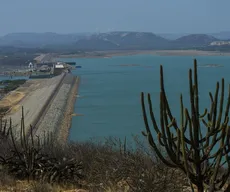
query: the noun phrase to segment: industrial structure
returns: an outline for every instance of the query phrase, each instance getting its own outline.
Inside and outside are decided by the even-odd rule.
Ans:
[[[73,67],[65,63],[61,62],[41,62],[43,63],[38,63],[34,64],[30,63],[29,66],[28,66],[31,71],[30,79],[31,78],[50,78],[54,76],[59,75],[64,72],[68,72],[68,74]]]
[[[76,63],[74,62],[61,62],[55,61],[55,60],[52,54],[42,54],[35,58],[34,57],[34,62],[29,63],[28,67],[31,72],[30,78],[49,78],[54,76],[59,75],[63,72],[65,72],[70,73],[71,69],[77,68],[76,67]]]

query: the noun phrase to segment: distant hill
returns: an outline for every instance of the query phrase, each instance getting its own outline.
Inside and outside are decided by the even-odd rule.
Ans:
[[[76,43],[76,48],[81,49],[113,50],[115,49],[124,50],[136,50],[141,49],[139,50],[148,49],[162,49],[167,48],[167,47],[170,43],[170,41],[163,38],[152,33],[148,32],[111,32],[109,33],[105,33],[95,34],[89,37],[81,39]]]
[[[175,40],[179,38],[190,34],[184,33],[158,33],[160,34],[155,34],[169,40]]]
[[[95,37],[91,37],[86,39],[81,39],[78,41],[77,41],[76,45],[75,45],[77,49],[84,50],[111,50],[118,49],[119,47],[118,45],[114,44],[114,43],[103,39],[99,39]]]
[[[222,32],[209,34],[211,35],[218,39],[223,40],[230,40],[230,31],[222,31]]]
[[[95,34],[86,33],[66,34],[61,34],[46,32],[48,33],[13,33],[0,37],[0,47],[8,47],[8,50],[12,50],[12,51],[16,48],[21,48],[30,49],[30,48],[42,50],[46,52],[55,52],[64,53],[80,51],[101,50],[144,50],[177,49],[181,49],[206,48],[212,41],[217,41],[222,38],[216,38],[221,36],[223,39],[223,36],[227,37],[228,32],[223,32],[218,35],[217,33],[215,37],[209,34],[193,34],[189,35],[177,34],[161,34],[162,36],[149,32],[116,31],[116,32],[101,33]]]
[[[194,48],[205,47],[209,45],[212,41],[218,41],[218,39],[210,35],[202,34],[196,34],[186,35],[181,37],[174,40],[170,40],[154,34],[147,32],[111,32],[109,33],[102,33],[93,35],[84,39],[80,39],[76,44],[76,49],[97,50],[112,50],[116,49],[123,50],[139,50],[162,49],[189,49]]]
[[[208,46],[211,42],[216,41],[218,41],[218,39],[210,35],[202,34],[190,34],[192,35],[187,35],[179,38],[175,40],[172,42],[173,46],[173,47],[180,48],[188,48],[203,47]]]
[[[158,33],[160,34],[156,34],[166,39],[171,40],[175,40],[184,36],[191,35],[187,33]],[[211,33],[207,33],[207,35],[210,35],[220,40],[230,40],[230,31],[222,31],[224,32]]]
[[[40,47],[48,45],[64,45],[74,43],[80,39],[90,34],[79,33],[75,34],[60,34],[48,32],[46,33],[14,33],[8,34],[0,38],[0,46],[12,46],[25,47],[29,47],[33,48],[36,47]]]

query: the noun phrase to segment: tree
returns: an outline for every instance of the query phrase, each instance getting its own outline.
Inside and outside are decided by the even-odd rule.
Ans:
[[[143,115],[146,131],[142,134],[147,137],[150,146],[156,153],[163,163],[170,167],[181,169],[187,176],[190,182],[196,186],[199,192],[203,192],[205,188],[211,192],[222,189],[225,184],[229,185],[225,191],[230,191],[230,186],[227,182],[230,174],[230,161],[229,157],[230,145],[229,124],[230,90],[230,85],[229,87],[227,103],[224,111],[224,79],[222,79],[221,86],[221,91],[219,87],[219,82],[217,82],[215,94],[209,93],[211,104],[210,110],[205,109],[203,114],[200,113],[199,104],[198,78],[197,75],[197,61],[194,59],[194,77],[191,68],[189,71],[190,108],[190,110],[184,107],[182,93],[180,97],[180,123],[177,122],[171,111],[166,94],[164,86],[163,67],[160,65],[160,126],[158,125],[153,111],[151,97],[148,93],[148,105],[151,121],[159,142],[159,146],[163,147],[167,155],[166,157],[159,148],[150,129],[150,125],[148,121],[147,112],[145,104],[145,96],[143,92],[141,94],[141,100]]]

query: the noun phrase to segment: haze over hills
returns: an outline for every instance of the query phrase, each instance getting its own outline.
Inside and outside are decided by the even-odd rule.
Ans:
[[[11,33],[6,35],[2,37],[0,37],[0,46],[11,46],[30,47],[40,47],[50,45],[66,45],[74,43],[80,39],[88,35],[91,35],[88,33],[84,33],[64,34],[60,34],[49,32],[45,33]]]
[[[185,35],[179,34],[176,37],[175,33],[173,38],[166,38],[167,34],[164,34],[163,37],[150,32],[142,32],[120,31],[115,32],[101,33],[96,34],[84,33],[67,34],[47,33],[13,33],[0,37],[0,46],[11,46],[23,48],[46,48],[59,49],[59,50],[71,48],[73,50],[135,50],[168,49],[184,49],[204,47],[209,46],[211,42],[222,40],[224,36],[226,39],[230,39],[230,32],[223,32],[217,33],[213,36],[209,34],[195,34]]]
[[[170,40],[154,34],[149,32],[113,32],[109,33],[102,33],[78,40],[75,46],[79,49],[86,50],[149,50],[154,49],[152,50],[161,49],[181,49],[198,48],[202,48],[208,46],[214,41],[218,41],[220,40],[210,35],[202,34],[194,34],[183,36],[175,40]]]
[[[175,40],[183,36],[189,35],[191,34],[185,33],[158,33],[157,35],[169,40]]]
[[[199,47],[203,47],[207,46],[211,43],[215,41],[218,41],[218,39],[210,35],[202,34],[191,34],[193,35],[189,35],[183,36],[173,41],[173,47],[180,48]]]
[[[211,35],[218,39],[223,40],[230,40],[230,31],[223,31],[221,32],[209,34]]]
[[[96,34],[86,38],[81,39],[76,43],[76,47],[80,49],[97,49],[101,50],[112,49],[129,50],[134,49],[161,49],[167,47],[169,44],[169,40],[167,40],[161,37],[149,32],[112,32],[108,33],[104,33]]]
[[[193,35],[189,33],[158,33],[160,34],[156,34],[166,39],[171,40],[175,40],[181,37],[189,35]],[[220,40],[229,40],[230,38],[230,31],[221,31],[223,32],[211,33],[206,33],[204,34],[210,35]]]

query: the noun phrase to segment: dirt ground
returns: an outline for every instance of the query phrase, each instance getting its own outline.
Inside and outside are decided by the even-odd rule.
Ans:
[[[62,75],[61,75],[48,79],[37,79],[29,80],[23,85],[14,91],[11,92],[3,98],[0,102],[0,107],[6,106],[10,107],[5,117],[8,121],[11,117],[12,121],[12,124],[15,131],[15,134],[19,133],[21,121],[22,112],[21,111],[23,105],[24,111],[25,126],[27,130],[30,126],[38,116],[39,112],[41,111],[45,104],[45,103],[48,99],[60,81],[62,77]]]
[[[12,91],[8,94],[1,100],[0,101],[0,109],[1,107],[3,108],[7,107],[10,108],[10,109],[7,114],[11,114],[13,111],[13,113],[17,111],[16,108],[17,108],[21,105],[18,105],[22,100],[29,96],[29,92],[30,94],[33,92],[42,84],[44,84],[43,80],[44,81],[45,81],[44,79],[41,79],[37,80],[29,80],[24,84],[22,85],[17,89],[13,91]]]

